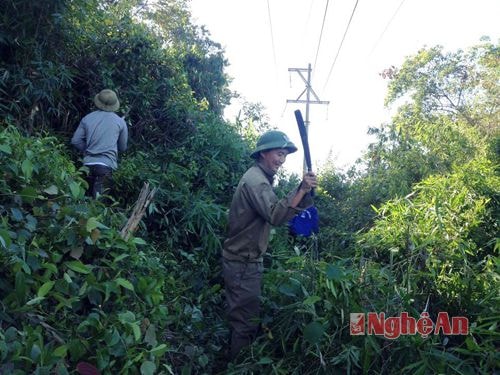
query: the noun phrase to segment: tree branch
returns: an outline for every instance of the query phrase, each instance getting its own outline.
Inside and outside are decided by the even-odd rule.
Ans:
[[[143,187],[140,192],[139,197],[135,204],[133,211],[127,222],[120,232],[121,237],[126,240],[128,240],[130,236],[137,228],[141,220],[145,213],[146,208],[151,202],[158,188],[149,189],[149,183],[144,183]]]

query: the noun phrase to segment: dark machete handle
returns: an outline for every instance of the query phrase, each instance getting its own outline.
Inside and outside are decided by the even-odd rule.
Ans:
[[[312,165],[307,132],[303,118],[300,110],[295,110],[294,112],[296,119],[301,139],[304,152],[304,156],[308,172],[312,172]],[[314,189],[311,189],[310,195],[314,197]]]

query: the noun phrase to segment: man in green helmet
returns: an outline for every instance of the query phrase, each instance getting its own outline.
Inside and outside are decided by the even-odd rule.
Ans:
[[[280,201],[272,189],[273,178],[286,159],[286,155],[298,151],[296,147],[283,132],[274,130],[267,132],[260,137],[251,156],[256,162],[242,177],[234,194],[229,213],[229,233],[224,245],[222,257],[228,319],[231,329],[231,358],[234,359],[242,348],[251,344],[257,334],[260,309],[261,283],[263,270],[263,256],[267,249],[271,226],[278,226],[286,223],[295,215],[313,204],[309,191],[317,186],[316,175],[311,172],[305,174],[300,185]]]

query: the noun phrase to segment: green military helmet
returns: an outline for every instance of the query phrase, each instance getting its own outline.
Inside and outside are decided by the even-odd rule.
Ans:
[[[286,134],[280,131],[276,130],[271,130],[261,135],[257,142],[256,148],[255,149],[250,156],[254,159],[258,159],[260,152],[268,150],[280,148],[287,149],[289,153],[293,153],[297,151],[297,147],[290,140]]]

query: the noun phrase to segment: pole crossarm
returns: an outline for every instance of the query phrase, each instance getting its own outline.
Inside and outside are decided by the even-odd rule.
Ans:
[[[313,95],[316,101],[320,102],[320,100],[318,96],[315,92],[310,83],[310,67],[309,65],[309,69],[299,68],[289,68],[288,71],[291,72],[296,72],[300,76],[304,83],[305,83],[306,87],[302,93],[301,93],[297,99],[298,101],[304,93],[308,92]],[[308,78],[304,77],[305,76],[301,73],[304,72],[308,72]],[[329,102],[321,102],[323,103],[318,103],[321,104],[329,104]]]
[[[320,100],[318,96],[313,89],[311,85],[311,64],[308,64],[308,68],[289,68],[288,71],[291,72],[296,72],[300,76],[303,81],[305,85],[304,89],[298,97],[294,100],[289,99],[285,102],[289,103],[293,103],[306,104],[305,117],[305,125],[306,133],[308,133],[309,123],[309,104],[325,104],[327,105],[331,102]],[[306,94],[306,99],[302,99],[302,95]],[[304,160],[304,171],[306,171],[306,164]],[[305,71],[307,73],[307,77],[303,76]],[[313,99],[310,99],[312,95]]]
[[[301,103],[308,104],[306,103],[313,104],[325,104],[327,105],[331,102],[327,101],[319,101],[321,100],[316,101],[298,100],[300,99],[294,100],[287,99],[287,103]]]

